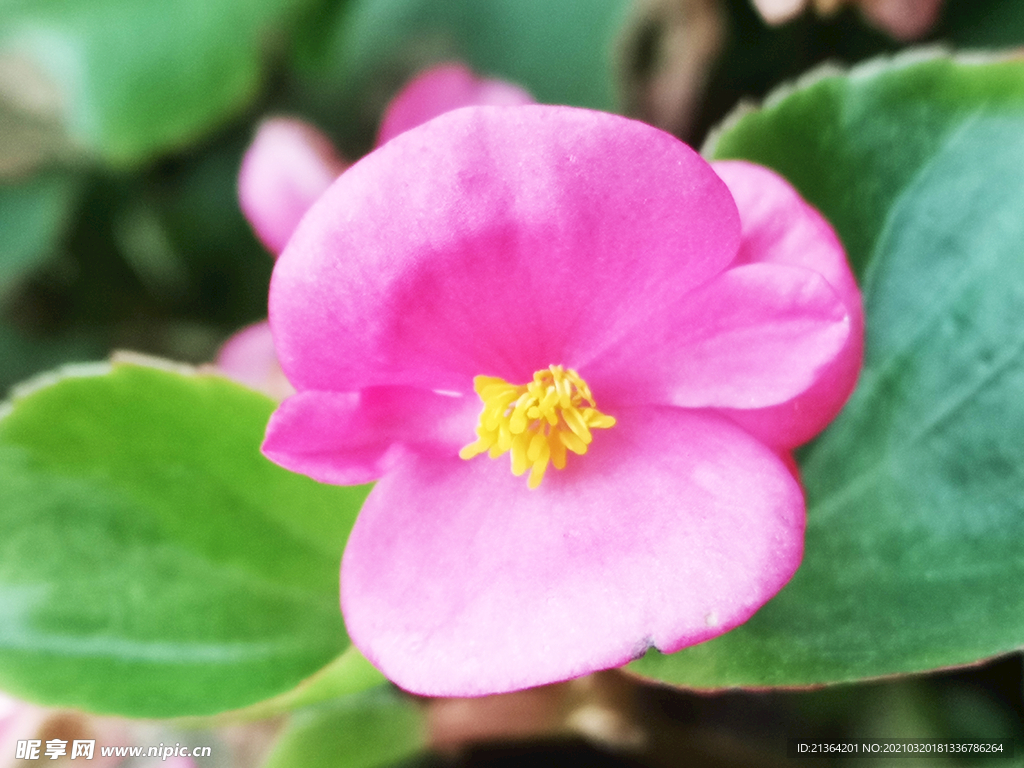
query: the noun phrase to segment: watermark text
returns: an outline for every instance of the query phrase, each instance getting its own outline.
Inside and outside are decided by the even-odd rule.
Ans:
[[[97,749],[95,740],[73,740],[51,739],[45,740],[18,740],[15,755],[16,759],[32,760],[47,759],[54,760],[66,756],[73,760],[78,759],[93,760]],[[177,742],[173,745],[161,743],[159,745],[146,747],[140,746],[99,746],[99,754],[103,757],[147,757],[165,760],[172,757],[210,757],[213,749],[209,746],[186,747]]]

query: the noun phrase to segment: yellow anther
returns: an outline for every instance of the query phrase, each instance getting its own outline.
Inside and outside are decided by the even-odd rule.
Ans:
[[[556,469],[565,469],[567,450],[584,455],[593,439],[592,430],[609,428],[615,424],[615,418],[597,410],[590,388],[574,370],[553,365],[535,373],[531,382],[523,385],[514,385],[496,377],[480,376],[474,377],[474,389],[484,404],[476,430],[477,440],[461,449],[460,458],[469,459],[486,452],[492,459],[510,451],[512,472],[519,477],[529,469],[528,487],[533,490],[539,486],[550,462]]]

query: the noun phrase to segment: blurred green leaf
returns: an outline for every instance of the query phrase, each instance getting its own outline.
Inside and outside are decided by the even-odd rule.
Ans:
[[[321,57],[309,75],[331,91],[332,104],[352,122],[344,125],[324,125],[329,129],[342,131],[347,151],[358,131],[371,136],[385,104],[404,82],[420,70],[443,61],[461,60],[482,74],[511,80],[529,89],[538,101],[612,110],[616,104],[614,59],[616,36],[632,3],[627,0],[450,0],[351,0],[341,16],[333,39],[322,45]]]
[[[869,63],[845,75],[827,76],[775,98],[764,109],[742,116],[719,137],[714,156],[750,159],[773,167],[788,177],[836,226],[862,279],[867,318],[866,361],[858,389],[837,421],[800,458],[809,509],[805,559],[792,582],[745,625],[715,640],[667,657],[652,653],[632,666],[634,671],[662,680],[699,687],[804,685],[853,680],[970,663],[1024,646],[1024,441],[1024,336],[1020,329],[1024,297],[1024,62],[970,63],[919,58]]]
[[[245,706],[291,689],[350,647],[338,607],[338,567],[345,540],[368,489],[325,486],[276,467],[260,455],[259,447],[273,401],[217,376],[182,373],[135,365],[88,366],[14,397],[0,423],[0,686],[18,696],[42,703],[141,717],[202,715]]]
[[[295,714],[262,768],[387,768],[415,755],[426,748],[426,727],[419,708],[412,700],[390,688],[382,688],[357,697],[348,697]]]
[[[264,700],[244,709],[232,712],[230,717],[247,720],[263,719],[355,693],[360,693],[385,684],[387,680],[358,650],[354,645],[350,645],[340,656],[292,689],[278,696]]]
[[[313,0],[179,0],[170,3],[147,0],[13,0],[0,9],[0,50],[31,59],[45,71],[63,93],[65,117],[71,136],[115,164],[138,162],[160,151],[185,145],[248,103],[259,86],[262,59],[269,49],[282,46],[295,16]]]
[[[0,184],[0,293],[12,282],[50,255],[57,239],[62,234],[75,201],[78,184],[75,178],[65,173],[48,173],[35,176],[23,182]]]

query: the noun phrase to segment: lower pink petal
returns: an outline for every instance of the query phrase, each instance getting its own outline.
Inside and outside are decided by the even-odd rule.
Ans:
[[[597,436],[587,456],[571,456],[565,471],[551,469],[536,492],[510,473],[507,457],[470,459],[421,454],[404,456],[371,493],[349,540],[342,565],[342,606],[353,642],[390,678],[408,690],[427,695],[466,696],[509,691],[570,678],[628,662],[653,645],[667,652],[717,636],[747,619],[791,578],[801,559],[805,509],[798,482],[777,455],[720,416],[667,407],[620,409],[617,426]]]
[[[860,293],[841,244],[829,223],[783,178],[767,168],[741,161],[722,161],[713,164],[713,168],[728,186],[740,211],[742,238],[736,264],[762,263],[798,266],[819,272],[835,290],[842,301],[850,318],[850,330],[846,343],[830,364],[820,371],[816,383],[800,395],[784,403],[756,410],[730,410],[729,415],[765,442],[786,449],[802,444],[822,430],[837,414],[854,388],[861,365],[863,352],[864,318]]]
[[[271,416],[262,450],[272,461],[292,471],[307,475],[321,482],[350,485],[372,482],[386,473],[406,450],[441,451],[451,456],[474,439],[474,425],[481,405],[476,398],[444,395],[410,387],[375,387],[356,392],[303,391],[286,399]]]
[[[532,96],[522,88],[506,81],[479,78],[470,69],[459,63],[449,63],[436,66],[422,73],[409,82],[390,103],[382,119],[376,145],[379,146],[399,134],[453,109],[472,105],[514,106],[534,103]]]
[[[244,156],[239,177],[239,201],[244,214],[261,240],[275,256],[281,252],[299,221],[308,209],[347,166],[338,156],[331,142],[314,127],[296,119],[273,118],[264,121]]]

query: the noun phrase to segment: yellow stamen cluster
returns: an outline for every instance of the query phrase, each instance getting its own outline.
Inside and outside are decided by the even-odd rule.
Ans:
[[[492,459],[510,451],[512,472],[519,477],[530,467],[529,489],[535,489],[540,485],[550,461],[557,469],[564,469],[568,450],[580,455],[585,454],[593,438],[591,430],[610,428],[616,423],[614,418],[598,411],[588,385],[574,370],[554,365],[535,373],[532,382],[524,385],[513,385],[498,377],[478,376],[474,378],[474,388],[484,405],[476,431],[478,439],[458,452],[461,458],[470,459],[486,451]]]

